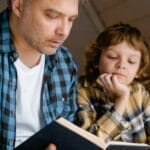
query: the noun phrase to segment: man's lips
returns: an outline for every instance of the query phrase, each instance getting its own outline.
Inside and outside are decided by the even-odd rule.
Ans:
[[[48,40],[49,46],[53,47],[57,47],[62,44],[63,44],[63,41],[57,40],[50,40],[49,42]]]

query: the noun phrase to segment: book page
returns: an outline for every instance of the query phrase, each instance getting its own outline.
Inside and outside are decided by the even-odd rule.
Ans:
[[[62,118],[57,119],[56,122],[60,124],[65,127],[66,127],[70,130],[79,135],[83,137],[89,141],[90,141],[96,145],[104,149],[105,145],[106,146],[104,142],[99,138],[95,135],[94,135],[91,133],[90,133],[87,131],[83,129],[72,123],[61,117]]]
[[[148,144],[142,143],[132,143],[128,142],[116,141],[111,141],[106,145],[124,145],[137,146],[150,146]]]

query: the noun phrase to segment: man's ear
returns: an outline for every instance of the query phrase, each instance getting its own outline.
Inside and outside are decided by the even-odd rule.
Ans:
[[[12,10],[16,15],[16,16],[20,17],[21,13],[23,9],[23,0],[12,0],[12,5],[11,3]]]

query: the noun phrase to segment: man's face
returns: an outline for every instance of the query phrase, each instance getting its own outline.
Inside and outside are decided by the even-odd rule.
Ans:
[[[78,0],[32,0],[30,5],[24,6],[21,12],[20,19],[19,17],[18,22],[19,27],[18,29],[21,35],[21,36],[28,45],[32,48],[36,50],[41,53],[52,54],[56,52],[57,47],[61,45],[67,38],[70,32],[72,25],[78,14]]]

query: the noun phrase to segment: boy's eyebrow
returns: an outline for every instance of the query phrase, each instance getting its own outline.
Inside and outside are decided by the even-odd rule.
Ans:
[[[55,13],[61,15],[65,15],[63,13],[55,9],[51,8],[45,10],[48,12],[50,12]],[[74,17],[74,18],[78,17],[78,14],[76,14],[72,16],[69,17]]]
[[[115,52],[113,48],[107,47],[109,48],[107,48],[104,50],[111,51]]]
[[[134,56],[134,54],[129,56],[132,58],[136,58],[137,60],[140,56],[135,54]]]

